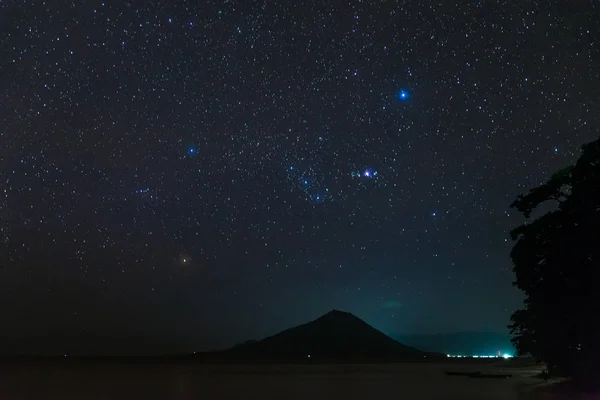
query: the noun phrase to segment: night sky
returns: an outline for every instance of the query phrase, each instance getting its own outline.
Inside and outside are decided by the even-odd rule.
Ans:
[[[513,287],[508,230],[523,220],[509,205],[516,195],[544,181],[555,170],[575,161],[583,144],[598,137],[600,78],[600,3],[580,0],[575,7],[561,1],[280,1],[45,1],[0,0],[0,293],[1,352],[84,352],[206,350],[270,334],[316,317],[334,308],[350,311],[386,333],[429,333],[477,330],[504,332],[510,313],[521,305],[522,295]]]

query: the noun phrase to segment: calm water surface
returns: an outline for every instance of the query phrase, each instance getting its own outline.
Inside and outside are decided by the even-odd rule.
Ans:
[[[94,399],[149,399],[262,399],[367,399],[371,400],[402,399],[454,399],[458,400],[481,399],[517,399],[516,384],[519,378],[507,379],[472,379],[464,377],[449,377],[444,374],[445,369],[457,369],[457,365],[413,364],[370,365],[351,366],[345,365],[214,366],[206,365],[91,365],[87,364],[37,365],[23,365],[0,365],[0,399],[75,399],[79,400]],[[473,366],[463,366],[468,370],[474,370]],[[502,370],[494,367],[495,372]]]

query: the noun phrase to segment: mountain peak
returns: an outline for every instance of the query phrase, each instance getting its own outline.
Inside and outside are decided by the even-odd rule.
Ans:
[[[326,317],[331,318],[350,317],[357,318],[358,320],[358,317],[354,316],[352,313],[339,310],[335,309],[332,309],[332,310],[328,312],[320,317],[318,318],[324,318]]]
[[[350,313],[345,311],[334,309],[332,309],[332,310],[325,314],[325,315],[332,314],[344,314],[344,315],[348,314],[353,315]]]
[[[310,323],[309,324],[335,325],[355,329],[359,327],[367,327],[371,328],[367,323],[352,313],[334,309],[319,317]]]
[[[323,359],[336,359],[387,360],[410,359],[423,359],[427,354],[399,343],[371,326],[351,313],[334,309],[312,321],[286,330],[256,342],[237,348],[245,354],[263,357],[265,356],[292,359],[303,359],[310,355],[314,358]]]

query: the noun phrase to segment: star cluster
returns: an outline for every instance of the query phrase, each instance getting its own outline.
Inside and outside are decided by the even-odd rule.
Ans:
[[[596,2],[586,1],[575,9],[556,2],[345,1],[245,2],[227,1],[199,2],[170,1],[146,2],[0,2],[0,119],[0,302],[20,306],[1,312],[0,317],[17,332],[35,332],[41,327],[87,332],[106,328],[131,329],[194,349],[215,347],[267,334],[335,308],[350,310],[387,332],[425,332],[504,329],[509,313],[520,304],[519,294],[513,289],[507,231],[519,220],[508,208],[513,198],[577,157],[579,145],[598,137],[599,57]],[[188,333],[176,334],[166,328],[175,324]]]

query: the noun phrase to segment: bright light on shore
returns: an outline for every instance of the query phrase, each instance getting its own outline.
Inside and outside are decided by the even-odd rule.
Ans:
[[[508,359],[513,358],[513,355],[506,353],[505,353],[501,355],[500,354],[496,355],[470,355],[472,356],[458,355],[446,354],[447,359],[448,358],[499,358]]]

